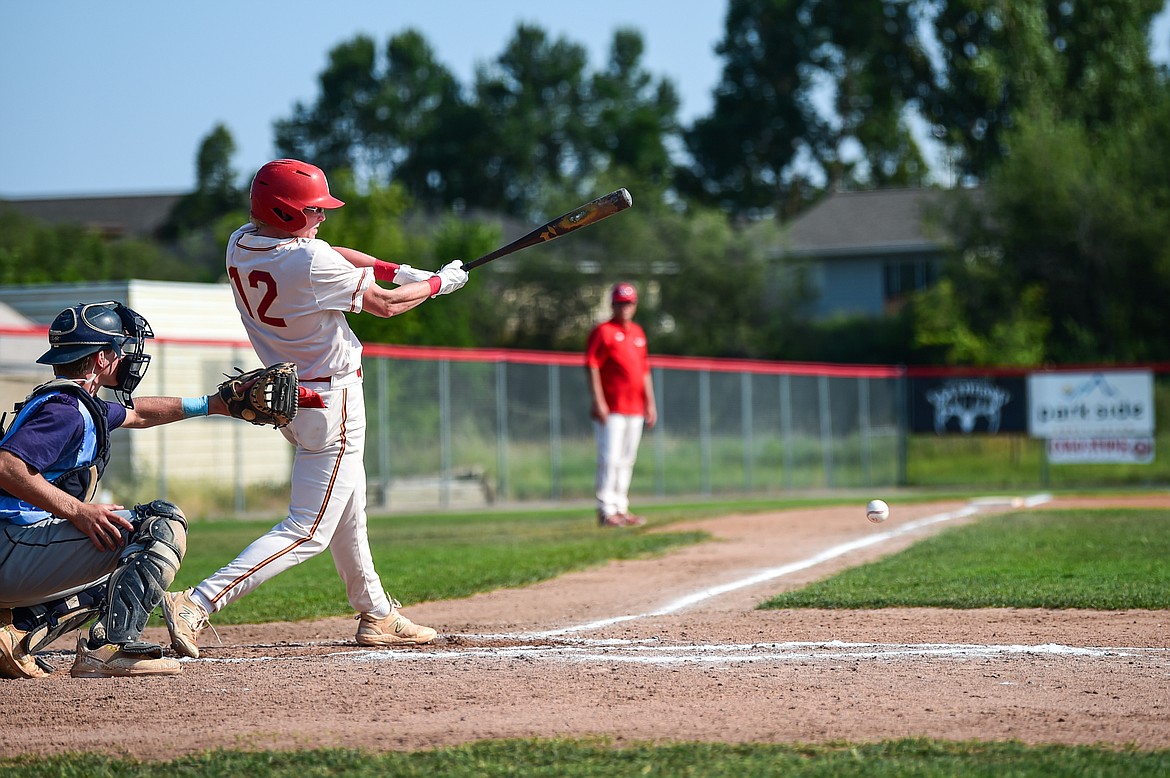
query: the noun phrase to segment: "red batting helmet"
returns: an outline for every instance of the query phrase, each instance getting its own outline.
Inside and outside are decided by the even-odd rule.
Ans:
[[[304,212],[306,207],[329,208],[341,208],[344,202],[330,195],[325,174],[318,167],[298,160],[280,159],[265,164],[257,173],[252,182],[250,192],[250,210],[252,218],[270,226],[293,234],[308,225],[308,218]]]

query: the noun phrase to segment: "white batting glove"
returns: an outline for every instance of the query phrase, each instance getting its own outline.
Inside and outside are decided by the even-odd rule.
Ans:
[[[454,260],[441,268],[437,275],[441,281],[441,285],[437,294],[431,297],[448,294],[461,288],[467,283],[468,277],[468,273],[462,269],[462,260]]]
[[[436,274],[431,271],[417,269],[405,264],[401,264],[393,277],[393,283],[397,285],[402,285],[414,282],[426,281]]]

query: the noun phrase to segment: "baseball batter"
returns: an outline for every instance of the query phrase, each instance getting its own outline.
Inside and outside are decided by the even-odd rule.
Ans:
[[[256,354],[263,363],[294,362],[303,386],[320,394],[325,408],[302,408],[282,433],[296,448],[291,477],[292,487],[287,517],[241,552],[235,559],[190,590],[165,595],[162,605],[174,649],[183,656],[199,657],[198,638],[212,614],[283,571],[329,548],[351,605],[360,614],[356,641],[365,646],[428,643],[436,637],[435,629],[414,624],[398,611],[399,604],[385,592],[374,566],[367,533],[366,484],[363,460],[366,427],[361,364],[362,346],[346,321],[345,314],[364,312],[385,318],[409,311],[430,298],[460,289],[468,279],[458,260],[433,273],[382,261],[356,250],[331,246],[316,235],[328,211],[345,205],[330,193],[322,170],[299,160],[283,159],[267,163],[257,173],[251,185],[251,221],[230,235],[225,262],[238,310]],[[383,288],[374,281],[393,281],[397,288]]]
[[[637,304],[637,292],[630,283],[617,283],[611,293],[612,318],[594,327],[587,341],[585,360],[591,397],[591,415],[594,421],[597,450],[596,495],[599,526],[605,527],[635,526],[644,524],[644,519],[630,512],[628,493],[644,425],[652,428],[658,419],[649,365],[647,340],[643,329],[633,319]]]

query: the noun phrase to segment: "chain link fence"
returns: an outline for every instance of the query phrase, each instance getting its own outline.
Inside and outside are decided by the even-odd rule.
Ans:
[[[395,486],[405,499],[405,485],[415,481],[419,493],[434,490],[439,508],[452,508],[456,489],[466,501],[466,484],[474,484],[485,502],[584,500],[592,496],[596,456],[583,356],[578,354],[493,352],[368,347],[366,358],[366,385],[371,427],[366,471],[382,504],[395,507]],[[899,481],[899,371],[892,368],[862,368],[651,358],[659,412],[658,425],[645,431],[631,490],[632,496],[663,498],[741,494],[771,494],[786,490],[893,485]]]
[[[895,487],[1004,488],[1041,486],[1154,485],[1170,483],[1167,459],[1130,467],[1049,467],[1044,461],[1042,442],[1019,435],[914,435],[907,432],[907,371],[898,367],[803,364],[651,356],[660,422],[644,433],[631,491],[633,501],[782,496],[786,493],[861,490],[878,494]],[[476,510],[495,505],[591,502],[596,458],[583,354],[367,345],[364,363],[368,423],[366,462],[371,510],[384,512]],[[146,430],[114,432],[114,455],[104,483],[109,498],[127,505],[166,496],[194,517],[282,515],[287,498],[292,449],[277,431],[222,418],[207,418]],[[152,364],[137,394],[199,395],[208,391],[233,369],[259,366],[247,342],[163,339],[151,341]],[[0,407],[7,409],[50,374],[33,362],[44,344],[44,329],[0,328]],[[1166,418],[1170,376],[1162,369],[1155,380],[1160,415]],[[1164,452],[1169,443],[1162,432],[1157,438]]]

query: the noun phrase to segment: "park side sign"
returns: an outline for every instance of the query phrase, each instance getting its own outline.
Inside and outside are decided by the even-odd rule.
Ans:
[[[1047,440],[1048,460],[1054,464],[1097,463],[1151,463],[1154,458],[1154,434],[1153,373],[1148,370],[1120,370],[1116,371],[1032,373],[1028,377],[1028,431],[1030,436]]]

